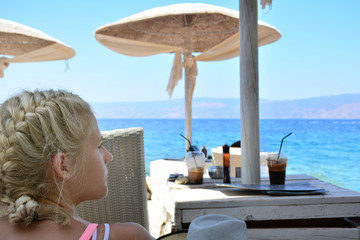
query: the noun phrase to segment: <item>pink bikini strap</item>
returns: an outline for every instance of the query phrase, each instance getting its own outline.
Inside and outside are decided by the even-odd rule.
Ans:
[[[82,235],[79,239],[80,240],[89,240],[93,234],[96,229],[98,225],[99,224],[90,223],[92,224],[89,224]]]

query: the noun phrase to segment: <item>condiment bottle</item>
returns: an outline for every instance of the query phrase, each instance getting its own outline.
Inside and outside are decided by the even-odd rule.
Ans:
[[[204,145],[202,150],[203,154],[204,152],[205,158],[207,158],[207,150]]]
[[[228,145],[224,145],[223,148],[223,183],[231,183],[230,174],[230,160],[229,147]]]

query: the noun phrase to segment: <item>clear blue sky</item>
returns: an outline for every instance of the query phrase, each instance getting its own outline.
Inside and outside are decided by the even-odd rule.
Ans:
[[[2,1],[0,8],[0,17],[33,27],[71,46],[77,53],[75,57],[67,62],[71,69],[66,71],[65,61],[60,61],[37,63],[13,63],[5,72],[5,77],[0,80],[0,103],[9,96],[23,89],[46,88],[63,88],[74,92],[91,102],[142,101],[165,100],[169,98],[165,90],[169,78],[173,57],[172,53],[146,57],[129,57],[113,52],[96,41],[93,32],[99,27],[147,9],[176,3],[197,2],[212,4],[238,10],[240,3],[236,0],[181,1],[147,0],[124,1],[114,0],[94,0],[82,1],[65,0],[59,1],[29,0]],[[272,9],[262,10],[259,5],[259,19],[276,27],[282,33],[282,39],[272,44],[259,48],[259,86],[260,98],[273,100],[296,99],[352,93],[360,93],[360,18],[358,0],[306,0],[302,1],[290,0],[273,0]],[[239,57],[234,59],[218,62],[198,62],[198,74],[194,97],[239,97],[240,88],[239,71]],[[184,80],[174,89],[173,98],[184,98]]]

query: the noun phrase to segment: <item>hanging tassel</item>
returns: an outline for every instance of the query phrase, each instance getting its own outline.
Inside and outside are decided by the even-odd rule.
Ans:
[[[176,50],[175,53],[173,64],[169,80],[166,91],[168,92],[169,96],[169,98],[171,98],[173,91],[175,87],[178,83],[178,81],[182,79],[182,67],[181,52],[178,50]]]
[[[263,10],[266,6],[267,4],[271,10],[272,4],[272,0],[261,0],[260,3],[262,7]]]
[[[0,58],[0,78],[3,78],[4,76],[4,70],[6,70],[8,68],[9,64],[10,63],[4,61],[8,59],[9,58],[1,57]]]
[[[191,87],[190,96],[192,96],[195,86],[196,82],[196,78],[198,74],[197,64],[195,58],[196,57],[192,55],[188,57],[184,57],[183,67],[189,67],[190,71],[189,71],[191,83]]]

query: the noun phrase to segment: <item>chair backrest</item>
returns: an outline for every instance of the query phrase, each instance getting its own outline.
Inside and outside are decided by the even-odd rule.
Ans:
[[[136,222],[149,230],[147,203],[146,176],[144,153],[144,137],[142,128],[130,128],[128,129],[121,129],[110,131],[102,132],[104,145],[113,155],[113,159],[108,165],[109,174],[108,189],[108,194],[104,199],[88,201],[81,203],[77,208],[78,215],[88,221],[100,224],[106,223],[123,222]]]

